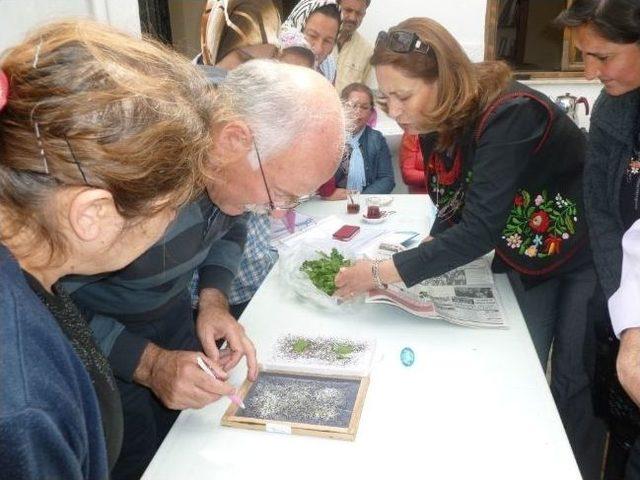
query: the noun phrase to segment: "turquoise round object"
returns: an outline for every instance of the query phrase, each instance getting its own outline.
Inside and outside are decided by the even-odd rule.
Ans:
[[[415,355],[413,350],[408,347],[406,347],[402,349],[400,356],[401,361],[404,366],[410,366],[414,363],[415,359]]]

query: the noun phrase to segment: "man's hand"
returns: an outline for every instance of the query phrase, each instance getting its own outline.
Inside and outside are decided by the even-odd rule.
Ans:
[[[255,347],[246,334],[243,327],[235,320],[229,312],[227,301],[224,295],[217,290],[208,288],[200,291],[199,311],[196,323],[196,330],[206,355],[215,363],[219,363],[227,371],[236,366],[243,356],[246,356],[248,371],[248,376],[251,381],[255,381],[257,377],[257,363]],[[222,338],[226,339],[231,354],[221,356],[215,341]]]
[[[630,328],[623,331],[620,338],[620,346],[617,358],[617,373],[619,381],[627,393],[636,404],[640,407],[640,328]]]
[[[200,408],[218,400],[221,396],[235,393],[235,388],[223,382],[229,377],[226,372],[209,359],[197,352],[164,350],[150,342],[143,352],[139,365],[134,373],[134,380],[139,383],[151,389],[167,408],[178,410],[189,408]],[[213,378],[205,373],[197,364],[197,356],[201,356],[215,374],[217,379]]]

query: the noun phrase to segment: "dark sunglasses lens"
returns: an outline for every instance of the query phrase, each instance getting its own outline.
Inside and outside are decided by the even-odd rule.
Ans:
[[[376,47],[381,44],[386,44],[386,41],[388,36],[386,32],[384,31],[380,31],[378,34],[375,45],[376,45]]]
[[[412,32],[396,31],[389,35],[389,40],[388,44],[390,49],[396,52],[401,53],[408,53],[411,51],[414,39],[414,35]]]

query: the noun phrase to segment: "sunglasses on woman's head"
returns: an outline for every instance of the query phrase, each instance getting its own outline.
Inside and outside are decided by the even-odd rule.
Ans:
[[[397,30],[388,33],[384,31],[379,32],[376,41],[376,47],[381,44],[390,50],[396,53],[410,53],[415,51],[427,55],[430,51],[430,46],[421,40],[416,33],[408,31]]]

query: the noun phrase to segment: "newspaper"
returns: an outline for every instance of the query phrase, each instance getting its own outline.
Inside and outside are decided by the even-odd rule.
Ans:
[[[366,303],[381,303],[394,305],[420,317],[441,319],[460,325],[478,327],[506,327],[504,312],[494,282],[489,262],[484,256],[470,263],[439,276],[431,278],[409,288],[400,283],[389,285],[386,290],[374,290],[368,293]],[[381,250],[381,256],[391,255],[391,246]]]

